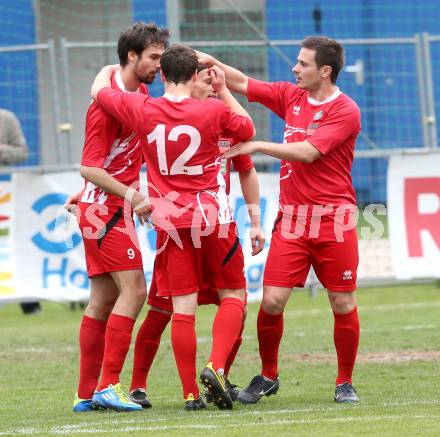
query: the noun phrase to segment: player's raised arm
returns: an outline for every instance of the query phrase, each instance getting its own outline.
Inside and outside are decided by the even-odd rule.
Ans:
[[[145,102],[150,99],[150,97],[139,93],[125,93],[106,87],[98,91],[97,99],[97,103],[108,113],[122,123],[122,125],[132,130],[141,136],[145,134],[144,129],[144,124],[142,120]]]
[[[100,90],[106,87],[111,87],[111,77],[112,73],[120,68],[120,64],[115,64],[113,65],[108,65],[102,68],[95,78],[95,79],[92,85],[91,92],[91,97],[96,101],[98,93]]]
[[[217,97],[221,100],[230,108],[232,112],[241,116],[249,118],[252,124],[252,134],[244,140],[249,140],[255,136],[255,129],[252,120],[250,116],[246,110],[237,100],[232,94],[229,90],[226,85],[224,72],[220,68],[216,66],[209,67],[209,72],[211,79],[211,84],[217,94]]]
[[[244,73],[237,69],[221,62],[217,59],[210,55],[200,51],[196,51],[198,57],[199,63],[206,65],[209,67],[217,66],[219,68],[225,73],[227,87],[232,91],[247,96],[248,77]]]
[[[281,144],[261,141],[249,141],[233,147],[224,154],[225,158],[231,158],[240,155],[251,155],[258,152],[280,159],[310,163],[322,157],[322,153],[312,144],[308,141],[305,141]]]
[[[118,69],[120,65],[108,65],[103,68],[94,79],[91,91],[92,98],[108,113],[122,123],[126,127],[140,134],[143,134],[142,129],[143,124],[139,122],[142,118],[143,107],[145,102],[150,97],[140,93],[125,93],[111,88],[111,78],[112,72]]]

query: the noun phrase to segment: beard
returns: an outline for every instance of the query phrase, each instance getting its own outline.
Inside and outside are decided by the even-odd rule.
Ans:
[[[149,85],[153,83],[155,78],[156,74],[149,74],[147,75],[139,78],[141,82],[147,85]]]
[[[147,85],[152,84],[154,80],[156,75],[156,71],[150,71],[149,73],[143,74],[138,70],[140,70],[139,65],[139,60],[137,60],[134,66],[134,71],[137,76],[138,80],[142,83],[146,84]]]

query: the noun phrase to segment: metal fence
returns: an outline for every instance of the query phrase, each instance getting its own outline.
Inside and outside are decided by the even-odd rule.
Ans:
[[[0,47],[0,107],[11,111],[16,115],[20,122],[30,150],[30,154],[27,165],[37,165],[44,161],[44,144],[49,143],[56,146],[49,151],[57,162],[62,162],[62,151],[59,147],[60,143],[59,133],[57,128],[60,123],[60,105],[58,79],[56,68],[56,58],[55,45],[53,39],[44,44],[22,45]],[[40,94],[46,95],[49,103],[47,108],[41,108]],[[44,69],[44,74],[34,74]],[[42,135],[43,130],[46,135]]]
[[[410,38],[345,39],[339,40],[346,48],[347,65],[340,78],[339,84],[343,91],[354,98],[361,108],[363,116],[363,129],[357,145],[356,158],[385,158],[393,154],[415,153],[438,148],[437,116],[440,110],[440,89],[435,89],[433,76],[440,68],[440,37],[422,33]],[[34,154],[40,154],[32,159],[29,164],[49,165],[72,164],[79,161],[84,138],[84,123],[86,111],[90,102],[89,91],[92,80],[101,65],[117,62],[115,44],[99,42],[78,42],[60,39],[55,46],[53,41],[37,45],[0,47],[0,66],[13,65],[4,70],[2,106],[9,101],[13,102]],[[300,40],[269,40],[262,34],[259,40],[185,41],[189,46],[210,52],[254,77],[267,80],[291,80],[292,61],[296,56]],[[283,128],[282,122],[260,106],[246,103],[258,127],[258,136],[262,139],[281,140]],[[33,52],[38,66],[37,77],[30,78],[25,58],[18,67],[17,60],[23,52]],[[372,171],[365,171],[365,164],[355,164],[354,177],[360,172],[366,177]],[[274,160],[260,156],[257,161],[270,164],[269,169]],[[24,88],[25,84],[38,91],[34,96]],[[160,93],[160,87],[157,83],[153,89],[153,95]],[[19,99],[23,94],[23,106]],[[8,56],[16,60],[12,63]],[[365,184],[371,183],[366,179]]]
[[[421,32],[413,37],[366,39],[339,39],[346,49],[346,66],[338,82],[339,86],[359,104],[363,119],[363,130],[358,140],[353,172],[353,177],[359,203],[386,203],[386,173],[388,156],[439,151],[438,142],[437,116],[440,116],[440,82],[435,79],[440,77],[440,37]],[[9,173],[18,170],[44,172],[77,168],[83,146],[85,117],[90,101],[90,86],[96,73],[102,65],[117,62],[116,43],[82,42],[60,39],[55,42],[51,40],[46,44],[0,47],[0,106],[13,110],[21,121],[32,154],[27,166],[22,169],[13,167],[1,168],[0,172]],[[186,40],[185,44],[209,52],[253,77],[265,80],[291,80],[292,60],[296,59],[300,40],[269,40],[262,34],[259,40]],[[385,239],[374,241],[360,241],[361,261],[359,268],[359,282],[387,281],[392,275],[389,241]],[[260,139],[281,141],[284,123],[260,105],[247,103],[242,99],[253,117]],[[278,161],[261,155],[255,159],[261,168],[275,170]],[[153,95],[161,94],[161,86],[157,82],[150,88]]]

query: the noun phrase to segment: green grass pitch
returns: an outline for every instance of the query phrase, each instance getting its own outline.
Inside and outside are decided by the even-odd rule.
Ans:
[[[81,312],[69,310],[68,305],[45,303],[41,315],[23,316],[17,304],[0,307],[0,435],[125,435],[183,436],[206,435],[243,436],[348,436],[440,436],[440,289],[432,284],[362,289],[358,291],[359,311],[361,322],[361,339],[354,379],[361,401],[358,405],[336,405],[332,399],[336,366],[332,336],[332,317],[325,293],[312,300],[306,292],[294,292],[285,313],[285,331],[280,353],[280,373],[281,387],[278,395],[263,399],[259,404],[251,406],[235,405],[232,411],[221,411],[211,405],[205,412],[184,412],[181,391],[167,330],[150,376],[149,394],[153,409],[132,413],[97,412],[74,414],[71,410],[78,374],[78,351],[77,336]],[[251,303],[242,348],[231,374],[231,381],[243,387],[259,370],[258,348],[256,338],[256,317],[259,305]],[[199,338],[198,369],[204,365],[210,348],[210,328],[215,308],[201,307],[196,324]],[[128,385],[132,358],[130,351],[121,381]]]

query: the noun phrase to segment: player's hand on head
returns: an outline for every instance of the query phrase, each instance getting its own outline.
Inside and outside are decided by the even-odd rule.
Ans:
[[[251,242],[252,246],[252,250],[251,255],[254,256],[260,253],[264,248],[265,243],[266,239],[261,227],[251,227],[250,232]]]
[[[91,96],[93,100],[96,100],[99,92],[102,88],[109,87],[111,86],[111,76],[113,72],[120,69],[120,64],[110,64],[102,68],[95,78],[91,90]]]
[[[112,74],[116,71],[120,70],[120,64],[110,64],[103,67],[98,74],[97,77],[102,77],[102,79],[106,78],[109,82]]]
[[[214,65],[214,66],[210,67],[209,69],[209,73],[211,80],[211,84],[214,89],[217,93],[219,93],[227,89],[226,86],[226,81],[224,72],[218,67]]]
[[[213,66],[215,62],[215,58],[208,54],[200,51],[195,50],[198,60],[199,64],[203,64],[204,65],[207,67],[209,67]]]
[[[120,64],[110,64],[103,68],[106,68],[110,70],[112,72],[120,70],[121,67]]]

